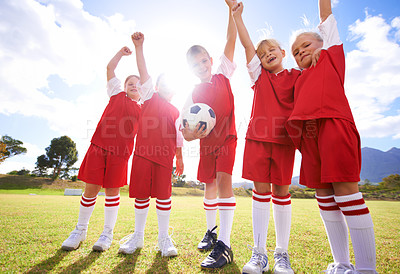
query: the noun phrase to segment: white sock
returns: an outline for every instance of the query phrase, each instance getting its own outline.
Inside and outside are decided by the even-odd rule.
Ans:
[[[268,227],[270,215],[270,208],[271,192],[260,194],[262,193],[257,193],[253,188],[252,201],[252,215],[253,231],[253,235],[254,247],[260,248],[263,252],[266,250],[266,246]]]
[[[354,194],[342,196],[335,196],[335,200],[345,217],[349,228],[355,257],[356,266],[357,270],[365,270],[376,271],[376,252],[374,230],[371,216],[363,198],[362,193],[359,192]]]
[[[93,198],[88,198],[83,195],[85,194],[82,194],[80,204],[80,208],[78,220],[77,225],[78,228],[87,230],[90,218],[95,206],[97,196]]]
[[[104,218],[104,232],[111,233],[112,233],[113,230],[115,226],[118,214],[120,198],[119,194],[115,196],[107,196],[105,197]]]
[[[204,198],[203,202],[206,215],[207,229],[211,231],[216,225],[216,220],[218,205],[218,200],[216,199],[208,199]]]
[[[136,233],[141,236],[144,236],[144,233],[146,221],[149,209],[150,199],[148,198],[144,200],[135,199],[135,233]]]
[[[272,195],[273,211],[274,220],[275,224],[276,242],[276,247],[287,251],[288,249],[290,235],[291,223],[291,214],[292,210],[291,201],[291,195],[289,194],[283,197],[279,196]]]
[[[158,226],[159,230],[158,237],[160,238],[164,238],[168,236],[169,223],[169,219],[171,210],[171,198],[164,200],[157,199],[156,202],[156,209],[158,220]]]
[[[218,201],[218,205],[220,217],[220,228],[218,240],[221,240],[226,246],[230,247],[230,236],[232,228],[234,213],[234,212],[236,205],[235,197],[232,197],[228,198],[219,198]]]
[[[349,252],[349,247],[348,232],[346,224],[345,219],[339,208],[336,203],[333,195],[329,196],[319,196],[315,195],[320,209],[320,214],[324,224],[330,245],[333,258],[335,263],[340,263],[344,265],[350,265]]]

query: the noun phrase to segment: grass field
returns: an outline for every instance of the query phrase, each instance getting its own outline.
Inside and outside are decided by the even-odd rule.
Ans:
[[[201,273],[199,265],[206,255],[197,251],[196,247],[205,232],[204,215],[201,196],[174,196],[170,224],[173,228],[173,235],[179,254],[176,258],[167,259],[160,256],[155,249],[157,241],[157,220],[153,200],[151,205],[146,226],[145,245],[143,249],[131,255],[118,254],[119,240],[128,234],[133,233],[134,223],[134,213],[132,200],[122,195],[118,220],[115,229],[113,246],[107,252],[92,252],[92,246],[102,231],[103,221],[104,195],[99,197],[90,222],[87,239],[78,250],[70,252],[60,250],[61,244],[76,224],[80,197],[74,196],[14,194],[0,194],[0,243],[0,272],[17,273],[167,273]],[[290,248],[292,266],[296,273],[320,273],[331,261],[330,249],[315,200],[311,199],[293,199],[293,212]],[[375,224],[377,251],[377,264],[379,273],[400,273],[400,203],[387,201],[367,201]],[[251,208],[251,197],[238,197],[232,234],[233,263],[220,270],[219,273],[240,273],[243,266],[251,256],[251,252],[246,246],[252,243]],[[275,235],[272,216],[270,220],[267,248],[274,249]],[[269,252],[269,260],[273,263],[273,253]]]

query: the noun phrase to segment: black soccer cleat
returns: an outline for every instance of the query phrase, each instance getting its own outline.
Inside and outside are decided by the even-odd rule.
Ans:
[[[204,236],[204,237],[198,245],[198,250],[203,251],[208,251],[213,249],[217,241],[217,233],[214,232],[215,229],[216,231],[217,226],[215,226],[211,231],[209,230],[208,229]]]
[[[212,251],[201,264],[202,269],[217,269],[221,268],[225,265],[232,262],[233,260],[233,254],[232,250],[221,241],[219,239],[215,245],[214,249]]]

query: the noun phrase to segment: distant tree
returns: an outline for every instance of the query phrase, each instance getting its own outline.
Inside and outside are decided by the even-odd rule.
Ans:
[[[78,153],[76,149],[76,144],[67,136],[63,136],[58,138],[54,138],[51,142],[50,146],[46,148],[46,155],[42,155],[37,158],[36,169],[37,171],[46,172],[49,168],[53,168],[52,178],[54,180],[61,176],[62,177],[68,176],[68,172],[69,172],[72,166],[78,159]]]
[[[387,188],[400,188],[400,175],[398,174],[392,174],[382,179],[382,182],[380,184]]]
[[[23,142],[19,140],[14,139],[7,135],[5,135],[1,137],[0,142],[0,163],[13,156],[26,153],[27,149],[26,148],[22,146]]]
[[[40,177],[43,177],[48,175],[47,171],[50,166],[49,160],[46,155],[42,155],[37,158],[36,167],[36,169],[32,172],[36,175]]]

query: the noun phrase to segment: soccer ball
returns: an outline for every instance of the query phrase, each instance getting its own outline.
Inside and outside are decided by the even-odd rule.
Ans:
[[[200,122],[201,126],[205,125],[205,130],[207,135],[209,134],[214,127],[216,122],[216,117],[215,113],[211,107],[206,104],[202,103],[195,103],[183,112],[182,117],[182,124],[184,127],[187,123],[190,130],[194,130],[197,124]]]

